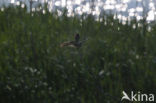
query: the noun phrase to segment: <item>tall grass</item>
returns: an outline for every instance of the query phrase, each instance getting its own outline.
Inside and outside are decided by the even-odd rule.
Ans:
[[[42,11],[34,12],[33,16],[27,12],[26,8],[23,9],[19,7],[7,7],[4,11],[0,11],[0,102],[3,103],[119,103],[122,96],[121,94],[123,90],[129,93],[132,91],[140,91],[143,93],[156,93],[156,52],[156,25],[152,26],[152,31],[148,32],[145,24],[145,28],[136,26],[134,29],[133,26],[144,21],[139,21],[132,20],[129,26],[128,23],[124,25],[117,20],[113,19],[113,16],[104,14],[102,21],[96,21],[92,15],[83,15],[80,17],[76,16],[72,17],[68,17],[65,11],[61,17],[56,13],[49,13],[47,10],[45,15]],[[60,48],[60,43],[67,41],[74,40],[74,33],[80,33],[81,39],[89,39],[79,49],[66,47],[64,48]],[[144,30],[144,33],[141,31]]]

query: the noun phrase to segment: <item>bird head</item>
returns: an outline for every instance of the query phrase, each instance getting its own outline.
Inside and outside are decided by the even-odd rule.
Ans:
[[[78,32],[75,36],[75,41],[78,42],[80,38],[80,34],[79,36]]]

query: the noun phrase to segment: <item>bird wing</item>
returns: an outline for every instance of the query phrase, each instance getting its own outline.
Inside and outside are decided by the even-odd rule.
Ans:
[[[60,47],[68,46],[73,45],[73,41],[69,41],[71,42],[65,42],[60,44]]]

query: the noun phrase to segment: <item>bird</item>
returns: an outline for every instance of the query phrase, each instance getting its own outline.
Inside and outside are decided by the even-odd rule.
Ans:
[[[80,48],[81,47],[83,42],[87,40],[80,41],[80,36],[77,32],[77,34],[75,34],[75,40],[71,41],[69,41],[61,43],[60,47],[64,47],[67,46],[75,48]]]

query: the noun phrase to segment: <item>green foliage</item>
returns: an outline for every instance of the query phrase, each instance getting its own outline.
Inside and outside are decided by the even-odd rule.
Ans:
[[[156,46],[155,48],[156,40],[156,25],[153,26],[151,33],[146,30],[142,34],[142,27],[137,27],[133,30],[133,25],[137,25],[138,22],[132,20],[130,25],[126,24],[124,25],[117,20],[114,20],[111,15],[103,15],[102,21],[97,21],[90,15],[85,15],[72,17],[68,17],[65,11],[61,17],[56,13],[49,13],[47,10],[45,15],[40,11],[34,12],[31,14],[26,11],[26,8],[23,9],[19,7],[7,7],[4,11],[0,11],[0,102],[3,103],[119,103],[122,95],[122,91],[124,90],[128,92],[132,91],[140,91],[144,93],[156,93],[156,68]],[[80,33],[81,40],[88,38],[88,40],[79,49],[66,47],[60,49],[60,44],[65,41],[73,40],[76,32]]]

